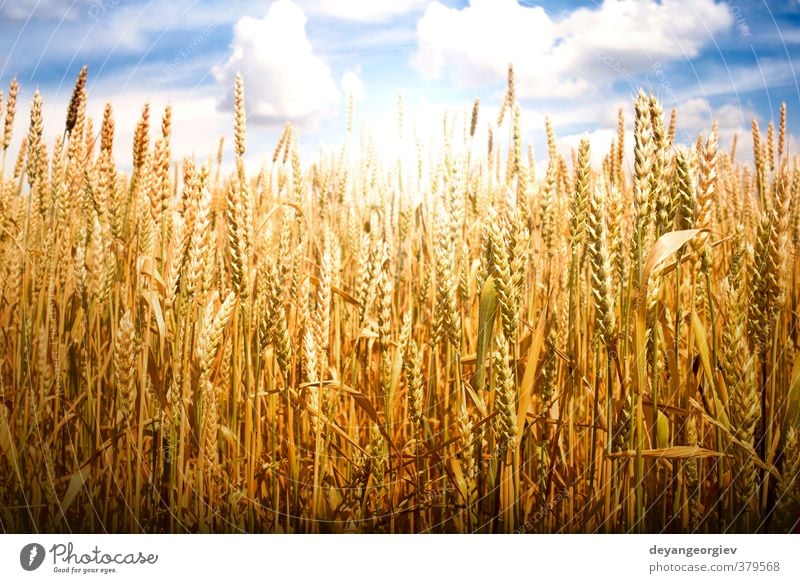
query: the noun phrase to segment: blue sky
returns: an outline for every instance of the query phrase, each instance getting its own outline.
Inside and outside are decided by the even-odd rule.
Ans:
[[[617,108],[624,105],[629,123],[632,117],[631,98],[639,85],[658,94],[666,110],[679,106],[679,136],[688,141],[718,118],[724,146],[736,132],[743,135],[754,116],[763,126],[776,115],[781,101],[788,103],[790,132],[800,134],[799,88],[796,64],[800,66],[800,1],[692,0],[519,1],[515,0],[300,0],[211,2],[206,0],[0,0],[0,81],[4,87],[15,74],[23,87],[20,109],[24,110],[36,87],[45,95],[46,126],[55,135],[60,128],[73,81],[82,64],[89,64],[90,114],[98,121],[105,100],[113,103],[120,141],[129,140],[138,112],[146,100],[156,110],[171,102],[175,112],[175,153],[204,156],[215,150],[218,137],[231,135],[230,95],[236,71],[244,74],[248,112],[248,149],[252,160],[268,154],[287,119],[299,126],[305,151],[342,141],[348,92],[356,96],[356,121],[379,139],[396,131],[397,95],[402,94],[410,131],[421,132],[446,111],[457,117],[470,109],[474,97],[482,99],[482,124],[494,123],[503,89],[507,62],[514,61],[526,137],[539,153],[543,151],[543,116],[550,113],[563,147],[569,147],[587,133],[602,149],[615,130]]]

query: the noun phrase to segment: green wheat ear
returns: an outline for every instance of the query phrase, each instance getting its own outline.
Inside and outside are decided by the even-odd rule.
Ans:
[[[665,448],[669,446],[670,442],[670,425],[668,417],[662,412],[658,411],[656,431],[656,443],[658,448]]]
[[[485,281],[481,290],[479,303],[476,366],[476,371],[474,379],[474,388],[480,395],[485,386],[486,370],[487,359],[492,339],[497,305],[497,296],[493,277],[489,276]]]

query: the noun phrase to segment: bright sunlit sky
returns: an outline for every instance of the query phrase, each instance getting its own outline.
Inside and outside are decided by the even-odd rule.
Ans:
[[[216,2],[197,0],[0,0],[0,81],[5,89],[14,74],[22,84],[17,129],[27,124],[27,106],[36,87],[43,91],[46,109],[45,125],[53,137],[60,132],[73,82],[82,64],[89,64],[89,112],[98,125],[104,103],[111,100],[116,116],[119,157],[129,149],[133,126],[143,103],[148,100],[157,113],[168,102],[174,106],[174,148],[176,156],[211,154],[222,134],[230,144],[233,78],[238,70],[244,75],[248,118],[248,154],[251,161],[269,155],[286,120],[298,125],[305,153],[343,140],[348,92],[356,99],[356,122],[379,137],[396,131],[397,94],[403,94],[406,116],[419,132],[446,111],[462,115],[478,96],[482,104],[481,126],[494,122],[505,84],[507,63],[514,62],[525,136],[540,154],[544,148],[543,119],[549,112],[563,147],[573,146],[582,135],[589,135],[598,148],[607,146],[615,132],[617,107],[625,105],[629,131],[632,127],[631,99],[639,85],[658,94],[666,110],[679,106],[679,139],[691,140],[715,118],[720,122],[723,147],[737,131],[744,137],[754,116],[765,127],[784,101],[788,103],[790,131],[797,136],[800,125],[796,63],[800,63],[800,5],[799,1],[641,0],[567,1],[469,0],[276,0]]]

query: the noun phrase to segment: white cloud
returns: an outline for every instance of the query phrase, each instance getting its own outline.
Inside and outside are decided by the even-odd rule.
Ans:
[[[71,20],[76,18],[83,9],[83,5],[88,4],[88,0],[14,0],[0,3],[0,15],[15,20],[42,19],[42,20],[57,19]]]
[[[602,164],[604,158],[610,150],[612,142],[617,138],[618,134],[616,129],[608,128],[601,128],[594,131],[568,135],[557,139],[558,150],[570,161],[571,152],[579,147],[581,140],[585,138],[589,140],[591,162],[593,166],[598,167]],[[626,132],[626,143],[632,144],[632,134]],[[545,170],[547,166],[543,166],[540,170]],[[544,160],[542,165],[546,164],[546,160]]]
[[[300,3],[307,13],[316,16],[321,16],[343,20],[366,22],[376,22],[383,21],[406,14],[419,11],[427,5],[429,0],[301,0]]]
[[[226,96],[219,104],[221,109],[230,110],[233,105],[232,90],[236,73],[241,72],[245,82],[245,97],[248,120],[271,124],[292,120],[297,123],[316,123],[338,99],[338,93],[329,66],[314,53],[305,30],[307,18],[301,8],[290,0],[279,0],[271,4],[267,14],[261,19],[245,16],[235,25],[231,56],[225,64],[213,69],[214,78],[226,89]]]
[[[243,15],[245,9],[244,0],[236,0],[220,6],[211,6],[191,0],[175,0],[157,5],[132,3],[126,4],[120,0],[93,0],[85,12],[90,25],[91,43],[83,48],[79,38],[75,41],[76,49],[88,50],[109,49],[142,53],[148,51],[160,39],[184,31],[191,31],[195,33],[178,52],[193,51],[205,44],[207,40],[218,28],[230,25]]]
[[[766,91],[773,87],[788,86],[795,86],[797,73],[800,68],[800,60],[796,59],[764,58],[759,58],[756,64],[739,64],[734,61],[729,63],[725,62],[720,66],[716,66],[705,75],[696,79],[699,91],[702,95],[707,97],[732,94],[736,95],[756,91]],[[675,87],[679,96],[690,97],[692,94],[684,95],[687,91],[694,92],[693,86],[686,87]]]
[[[691,147],[699,135],[707,136],[711,133],[713,124],[716,120],[719,126],[719,148],[725,150],[730,149],[734,136],[739,136],[738,161],[751,160],[749,135],[752,118],[759,116],[751,108],[733,102],[714,107],[704,98],[696,97],[678,103],[677,108],[678,114],[676,132],[676,143]],[[598,129],[557,137],[558,150],[569,159],[571,151],[577,148],[581,139],[585,137],[589,139],[592,164],[599,167],[604,156],[608,153],[611,143],[617,136],[617,129],[612,123],[606,123]],[[625,137],[626,151],[626,163],[630,168],[632,164],[633,130],[633,108],[629,106],[624,110],[627,117]],[[669,121],[670,110],[665,108],[665,123]],[[546,162],[542,161],[537,171],[544,169]]]
[[[677,108],[678,114],[676,133],[676,141],[691,145],[701,133],[707,135],[711,130],[713,122],[717,121],[719,125],[720,146],[727,149],[732,142],[733,136],[738,134],[740,142],[749,134],[752,120],[758,117],[753,110],[734,103],[729,103],[716,107],[712,107],[705,98],[693,98],[679,104]]]
[[[348,71],[343,74],[340,84],[343,93],[347,95],[352,95],[355,101],[362,101],[365,95],[365,91],[363,83],[358,73],[354,71]]]
[[[220,137],[225,137],[226,147],[226,161],[232,161],[232,121],[216,111],[216,99],[209,91],[201,94],[188,89],[167,91],[155,90],[150,87],[129,87],[120,91],[125,79],[116,76],[90,87],[88,94],[87,115],[92,120],[94,131],[99,131],[106,101],[111,101],[115,123],[114,152],[118,166],[125,172],[130,172],[132,164],[131,149],[135,127],[145,103],[150,103],[151,143],[160,135],[161,117],[167,104],[172,104],[172,131],[171,146],[173,159],[177,161],[195,155],[201,162],[215,155]],[[63,136],[66,112],[71,94],[71,88],[58,91],[42,91],[43,101],[44,135],[50,153],[56,138]],[[23,84],[19,95],[9,160],[14,161],[21,137],[26,134],[29,121],[29,114],[35,87]]]
[[[411,62],[428,77],[439,77],[446,72],[461,86],[475,86],[502,79],[509,62],[514,62],[518,94],[523,97],[576,97],[607,88],[614,80],[645,71],[655,63],[695,57],[713,35],[730,27],[732,17],[726,5],[712,0],[606,0],[597,8],[579,8],[559,19],[553,19],[541,6],[523,7],[515,0],[472,0],[464,9],[451,9],[436,1],[430,4],[417,26],[418,49]]]

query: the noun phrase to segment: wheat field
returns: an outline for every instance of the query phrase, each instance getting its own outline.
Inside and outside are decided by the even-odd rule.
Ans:
[[[0,185],[0,532],[299,532],[463,533],[790,532],[800,517],[800,342],[796,248],[800,245],[800,157],[787,150],[786,107],[764,135],[754,120],[751,145],[721,150],[716,123],[692,143],[676,143],[680,112],[665,113],[655,96],[639,92],[630,111],[620,111],[617,137],[599,165],[587,139],[565,156],[548,120],[546,166],[524,142],[512,67],[499,117],[486,120],[479,102],[443,119],[436,149],[409,135],[415,154],[386,159],[369,138],[354,133],[352,100],[342,148],[313,160],[300,160],[298,130],[287,123],[271,157],[255,172],[246,170],[246,112],[242,77],[235,83],[234,161],[223,161],[223,143],[207,145],[208,159],[172,159],[170,111],[142,110],[132,145],[115,143],[113,106],[107,103],[99,132],[87,117],[86,67],[77,78],[61,138],[45,144],[41,94],[34,95],[27,135],[13,136],[19,85],[13,80],[3,102],[3,166]],[[626,143],[625,120],[633,120],[633,143]]]

